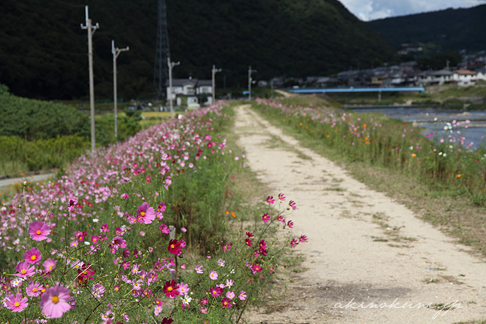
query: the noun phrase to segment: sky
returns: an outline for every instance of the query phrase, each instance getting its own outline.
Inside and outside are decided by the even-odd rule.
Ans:
[[[424,12],[441,10],[449,8],[466,8],[476,6],[482,4],[486,4],[486,0],[339,0],[346,8],[361,20],[366,21],[382,18],[405,15]]]

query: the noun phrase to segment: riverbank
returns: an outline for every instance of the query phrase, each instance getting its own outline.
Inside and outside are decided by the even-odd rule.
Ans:
[[[315,96],[300,97],[282,99],[271,103],[253,104],[254,108],[273,124],[283,128],[286,133],[295,137],[303,146],[314,150],[346,168],[351,175],[377,191],[384,192],[396,201],[405,205],[421,218],[440,228],[463,244],[474,246],[477,253],[486,254],[486,232],[484,226],[486,210],[484,204],[484,178],[477,173],[484,167],[484,156],[480,157],[478,152],[458,151],[456,144],[440,143],[436,146],[420,134],[419,129],[413,127],[411,123],[390,119],[382,114],[371,113],[359,114],[351,112],[343,119],[343,111],[332,107],[324,100]],[[325,123],[310,113],[315,109],[328,115],[329,121]],[[467,186],[474,183],[483,187],[474,189]],[[356,137],[356,132],[362,132],[365,126],[367,131]],[[372,124],[368,122],[373,118]]]

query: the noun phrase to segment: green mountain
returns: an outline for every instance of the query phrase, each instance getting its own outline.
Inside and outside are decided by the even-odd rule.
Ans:
[[[393,49],[369,27],[353,15],[338,0],[261,0],[257,1],[235,0],[167,0],[168,29],[172,60],[181,62],[180,66],[174,68],[174,78],[211,78],[211,68],[214,63],[224,71],[217,75],[218,87],[225,86],[246,87],[248,65],[259,71],[255,75],[257,79],[266,79],[278,75],[301,77],[312,75],[325,75],[353,67],[365,67],[387,61],[393,57]],[[7,84],[13,94],[32,98],[55,99],[87,98],[88,91],[87,33],[79,27],[85,20],[84,5],[88,4],[92,21],[101,25],[93,37],[94,51],[95,93],[97,99],[112,97],[112,66],[111,39],[119,47],[130,46],[130,51],[122,53],[118,59],[118,72],[119,96],[126,99],[154,96],[153,73],[157,19],[157,0],[1,0],[0,5],[0,83]]]
[[[366,23],[393,46],[397,49],[402,48],[402,44],[417,44],[419,43],[433,45],[437,51],[446,50],[456,50],[478,51],[486,49],[486,36],[485,29],[486,5],[482,5],[471,8],[465,9],[451,9],[397,17],[376,20]]]

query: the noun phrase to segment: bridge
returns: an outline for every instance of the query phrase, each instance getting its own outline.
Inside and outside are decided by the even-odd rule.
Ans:
[[[424,87],[404,87],[382,88],[357,88],[352,87],[348,88],[326,88],[304,89],[285,89],[290,92],[306,94],[317,93],[349,93],[370,92],[380,93],[383,92],[424,92]]]

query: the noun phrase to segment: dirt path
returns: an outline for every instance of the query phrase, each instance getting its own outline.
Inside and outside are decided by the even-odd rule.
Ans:
[[[283,191],[288,198],[296,201],[299,208],[292,216],[296,234],[306,234],[309,238],[309,243],[297,247],[306,255],[302,267],[309,268],[290,284],[291,290],[281,308],[268,314],[252,314],[252,322],[257,323],[446,323],[466,322],[486,318],[486,264],[467,253],[468,248],[457,244],[438,230],[416,218],[411,211],[382,194],[368,189],[366,185],[353,179],[340,167],[310,150],[301,147],[293,137],[287,136],[245,105],[238,107],[235,131],[239,134],[239,145],[246,150],[248,166],[257,172],[259,179],[273,189],[274,196]],[[418,308],[417,303],[435,305],[457,302],[455,307],[433,319],[439,310],[431,308]],[[372,303],[380,308],[357,307],[362,303],[367,307]],[[334,307],[338,303],[349,308]]]

